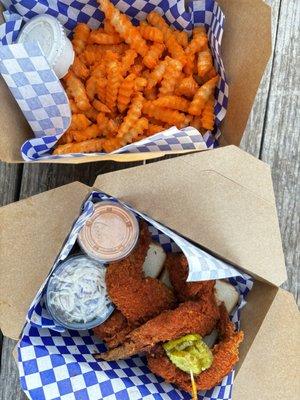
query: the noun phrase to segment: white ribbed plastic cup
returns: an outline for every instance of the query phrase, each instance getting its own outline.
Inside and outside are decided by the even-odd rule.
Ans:
[[[57,19],[47,14],[43,14],[35,17],[28,21],[20,32],[17,42],[20,43],[37,41],[42,49],[50,67],[52,68],[59,79],[63,78],[67,73],[74,60],[75,54],[71,43],[66,35],[63,27]]]

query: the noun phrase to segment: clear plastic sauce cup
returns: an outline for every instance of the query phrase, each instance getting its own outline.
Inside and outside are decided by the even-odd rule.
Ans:
[[[49,279],[46,291],[46,301],[48,310],[55,322],[66,328],[80,330],[90,329],[103,323],[111,314],[114,311],[115,307],[108,295],[105,282],[105,277],[106,269],[104,265],[84,255],[77,255],[69,258],[58,265],[51,275]]]
[[[31,18],[25,25],[21,31],[17,40],[18,43],[31,42],[38,42],[50,66],[54,71],[58,78],[60,79],[66,75],[74,60],[75,54],[71,43],[66,35],[63,27],[57,19],[49,15],[44,14]]]
[[[91,217],[88,219],[78,235],[78,242],[82,250],[89,256],[99,261],[104,263],[116,261],[126,257],[134,248],[137,242],[139,234],[139,225],[137,219],[133,213],[115,202],[107,201],[94,204],[94,211]]]

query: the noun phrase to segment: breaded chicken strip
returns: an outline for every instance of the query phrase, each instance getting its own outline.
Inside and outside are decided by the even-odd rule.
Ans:
[[[139,243],[129,256],[117,262],[111,263],[108,267],[106,274],[106,282],[108,293],[111,299],[128,321],[129,324],[140,324],[165,310],[169,309],[174,305],[175,299],[172,291],[157,279],[145,277],[142,267],[151,241],[151,237],[147,225],[143,220],[141,227]]]
[[[95,356],[95,357],[108,361],[126,358],[140,352],[148,351],[156,344],[179,338],[184,335],[196,332],[203,336],[209,334],[215,326],[219,318],[219,310],[215,301],[214,295],[210,294],[198,301],[187,301],[181,304],[174,310],[163,311],[161,314],[145,323],[145,324],[134,330],[129,334],[127,340],[123,345],[104,353]]]
[[[110,349],[118,346],[125,341],[127,336],[134,328],[133,326],[129,324],[127,320],[124,316],[119,310],[115,310],[114,312],[105,322],[93,329],[95,335],[102,339]]]
[[[243,341],[243,332],[235,332],[234,325],[230,322],[228,314],[224,304],[220,308],[220,320],[218,325],[219,335],[219,343],[215,345],[212,351],[213,353],[213,362],[211,367],[195,377],[195,381],[198,391],[203,390],[208,390],[219,384],[226,375],[231,371],[238,360],[238,351],[240,343]],[[147,356],[148,366],[153,373],[160,376],[167,381],[175,384],[182,389],[188,392],[192,391],[190,375],[181,370],[174,365],[167,356],[161,345],[155,352]],[[195,330],[193,333],[199,333],[203,336],[199,331]]]
[[[164,266],[168,270],[169,274],[169,278],[172,285],[174,289],[176,296],[179,301],[193,300],[197,300],[204,296],[212,292],[215,285],[215,280],[206,281],[192,282],[187,282],[188,272],[188,263],[187,259],[183,253],[168,253]]]

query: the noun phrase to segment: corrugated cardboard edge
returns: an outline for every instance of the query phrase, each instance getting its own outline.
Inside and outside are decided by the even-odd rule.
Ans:
[[[116,172],[99,176],[95,182],[95,187],[117,197],[206,248],[256,277],[278,286],[287,279],[270,171],[269,167],[265,164],[234,146],[230,146],[210,152],[189,155]]]
[[[242,363],[236,376],[233,392],[233,400],[249,400],[258,399],[269,400],[298,399],[300,391],[300,382],[299,378],[300,374],[300,317],[299,312],[292,294],[280,289],[278,289],[273,301],[263,320],[263,321]]]
[[[4,335],[17,339],[25,321],[25,316],[32,301],[37,291],[45,279],[59,252],[76,217],[80,212],[80,206],[91,188],[78,182],[73,183],[51,190],[1,208],[0,213],[0,252],[1,256],[0,279],[0,326]]]

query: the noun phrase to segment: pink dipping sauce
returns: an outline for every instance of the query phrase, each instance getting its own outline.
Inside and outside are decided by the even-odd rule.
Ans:
[[[134,248],[137,242],[139,234],[139,225],[137,219],[133,213],[117,203],[109,201],[103,201],[94,205],[94,211],[92,215],[86,222],[79,234],[78,239],[79,244],[83,251],[89,256],[104,263],[109,262],[116,261],[126,257]]]

